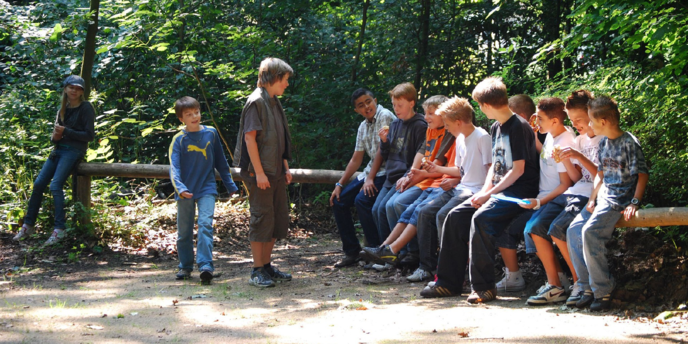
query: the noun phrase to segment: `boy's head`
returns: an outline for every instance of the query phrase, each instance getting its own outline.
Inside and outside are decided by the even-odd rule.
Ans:
[[[435,95],[425,100],[422,105],[425,113],[425,119],[428,124],[428,129],[436,129],[444,126],[444,123],[442,119],[436,112],[439,106],[443,103],[449,98],[443,95]]]
[[[528,95],[522,94],[521,94],[510,97],[508,100],[508,106],[510,110],[523,118],[527,121],[529,121],[531,116],[536,113],[536,107],[534,101]]]
[[[617,103],[613,98],[606,96],[600,96],[588,102],[588,113],[590,120],[590,125],[593,131],[597,135],[605,135],[611,130],[618,128],[620,120],[620,115]]]
[[[401,120],[407,120],[414,116],[414,108],[416,104],[417,92],[413,84],[407,82],[398,85],[388,92],[392,100],[395,113]]]
[[[377,101],[373,93],[369,89],[359,88],[352,93],[351,100],[354,107],[355,111],[370,121],[375,115],[377,110]]]
[[[461,133],[461,129],[466,125],[472,124],[474,116],[474,110],[468,99],[455,96],[442,103],[435,112],[437,115],[441,116],[444,121],[446,129],[456,137]]]
[[[566,116],[564,102],[560,98],[552,97],[542,99],[538,102],[537,109],[537,116],[541,134],[542,133],[549,133],[554,129],[563,127]]]
[[[590,128],[589,124],[590,120],[588,114],[588,102],[594,98],[590,92],[586,90],[578,90],[571,93],[566,100],[566,109],[569,118],[574,128],[582,135],[588,134],[590,136],[594,136],[594,134]]]
[[[479,103],[479,105],[488,118],[492,118],[490,108],[496,110],[508,106],[508,100],[506,86],[502,81],[501,78],[495,77],[488,77],[479,83],[474,89],[472,93],[472,98]]]
[[[188,131],[196,131],[200,126],[200,104],[196,99],[191,97],[186,96],[179,99],[175,102],[175,113],[180,121],[186,125]]]
[[[287,78],[294,73],[293,69],[284,61],[278,58],[269,57],[263,60],[260,65],[259,69],[257,87],[261,87],[266,88],[273,85],[278,82],[283,82],[285,77]]]

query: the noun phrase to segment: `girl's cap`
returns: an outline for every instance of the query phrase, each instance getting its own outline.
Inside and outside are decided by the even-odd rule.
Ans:
[[[85,89],[85,83],[84,79],[79,76],[75,75],[70,75],[65,79],[63,83],[63,87],[66,87],[70,85],[82,87],[80,88]]]

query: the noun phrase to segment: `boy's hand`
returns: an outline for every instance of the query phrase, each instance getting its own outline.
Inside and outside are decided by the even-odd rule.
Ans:
[[[267,177],[264,173],[260,174],[257,174],[256,177],[257,185],[260,189],[264,190],[270,187],[270,184]]]
[[[591,214],[594,210],[595,206],[595,201],[594,199],[590,199],[586,207],[586,208]]]
[[[577,159],[581,153],[575,149],[571,147],[563,147],[559,152],[559,159],[563,161],[565,159],[569,159],[574,158],[572,159]]]
[[[629,204],[622,213],[624,215],[624,219],[627,221],[629,221],[635,214],[638,208],[638,206],[633,204]]]
[[[426,161],[425,163],[424,170],[430,173],[435,173],[437,169],[437,165],[433,162],[435,161]]]
[[[375,186],[373,181],[369,179],[364,183],[362,189],[365,195],[369,197],[374,197],[377,192],[379,191]]]
[[[65,126],[55,125],[54,130],[52,136],[52,140],[55,141],[59,141],[62,139]]]
[[[338,202],[340,199],[339,195],[340,196],[342,189],[340,186],[335,186],[330,198],[329,201],[330,206],[333,206],[333,200],[336,198]]]
[[[185,199],[189,199],[193,198],[193,194],[187,191],[185,191],[180,194],[180,197]]]
[[[287,169],[285,175],[286,183],[288,186],[291,182],[293,178],[293,177],[289,169]]]
[[[481,191],[471,197],[471,203],[474,208],[480,208],[483,204],[489,200],[490,196],[491,195],[485,192]]]
[[[442,190],[447,191],[455,187],[461,181],[457,178],[446,178],[448,179],[444,179],[440,184],[440,188],[442,188]]]
[[[402,177],[398,180],[397,181],[395,187],[396,190],[400,190],[405,183],[406,183],[407,177]]]
[[[390,129],[382,127],[378,132],[378,134],[382,142],[387,142],[387,137]]]
[[[526,209],[533,209],[537,204],[537,200],[533,198],[527,198],[523,200],[530,202],[528,204],[518,203],[519,206]]]

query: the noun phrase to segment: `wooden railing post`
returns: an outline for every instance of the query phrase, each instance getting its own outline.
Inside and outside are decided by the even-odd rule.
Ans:
[[[75,175],[73,179],[76,185],[75,192],[73,196],[77,202],[79,202],[83,205],[84,213],[81,215],[84,216],[80,219],[80,223],[85,224],[90,223],[91,193],[91,175]]]

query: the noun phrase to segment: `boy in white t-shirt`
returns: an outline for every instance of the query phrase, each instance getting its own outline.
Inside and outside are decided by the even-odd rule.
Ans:
[[[601,136],[595,136],[588,124],[589,120],[587,108],[588,101],[593,98],[589,91],[581,90],[573,92],[567,99],[566,108],[570,120],[580,135],[576,137],[573,146],[562,146],[561,151],[555,153],[554,158],[558,158],[563,164],[570,179],[576,183],[562,194],[553,199],[534,214],[528,222],[524,231],[525,235],[529,235],[537,250],[537,254],[544,266],[547,276],[547,281],[545,285],[538,293],[527,300],[528,305],[540,305],[558,302],[566,300],[568,305],[573,305],[580,299],[584,292],[577,284],[568,300],[566,298],[566,293],[557,270],[557,259],[553,248],[552,241],[556,244],[570,268],[575,282],[577,277],[569,256],[566,240],[566,232],[570,224],[576,216],[585,207],[592,192],[594,177],[597,172],[597,167],[592,161],[596,161]]]
[[[566,116],[564,101],[558,98],[544,98],[538,102],[536,115],[538,119],[540,133],[548,133],[542,147],[539,157],[540,173],[538,198],[526,199],[531,203],[519,205],[528,210],[516,217],[510,225],[506,233],[497,238],[496,242],[505,264],[505,277],[496,284],[497,289],[509,292],[524,290],[525,282],[519,269],[516,250],[527,223],[534,216],[538,214],[538,210],[543,206],[565,192],[573,184],[567,172],[563,162],[556,162],[552,155],[555,150],[561,147],[569,147],[574,145],[574,134],[567,130],[563,123]],[[536,253],[536,249],[529,237],[525,237],[526,253]],[[562,270],[558,265],[555,269],[555,275]]]
[[[490,135],[483,129],[473,126],[474,110],[467,98],[454,97],[441,105],[437,112],[444,120],[445,128],[457,137],[455,167],[445,167],[430,163],[425,168],[430,172],[443,173],[461,178],[460,183],[454,188],[444,193],[420,210],[418,222],[418,239],[420,247],[420,266],[409,279],[415,276],[432,277],[431,272],[437,267],[439,242],[443,237],[443,230],[452,231],[451,237],[464,237],[464,240],[452,240],[450,252],[455,263],[448,262],[442,279],[446,286],[436,288],[434,283],[421,291],[421,297],[436,297],[456,295],[461,292],[468,256],[468,235],[471,225],[457,226],[456,221],[451,221],[449,215],[453,209],[466,201],[482,188],[492,161],[492,144]]]

